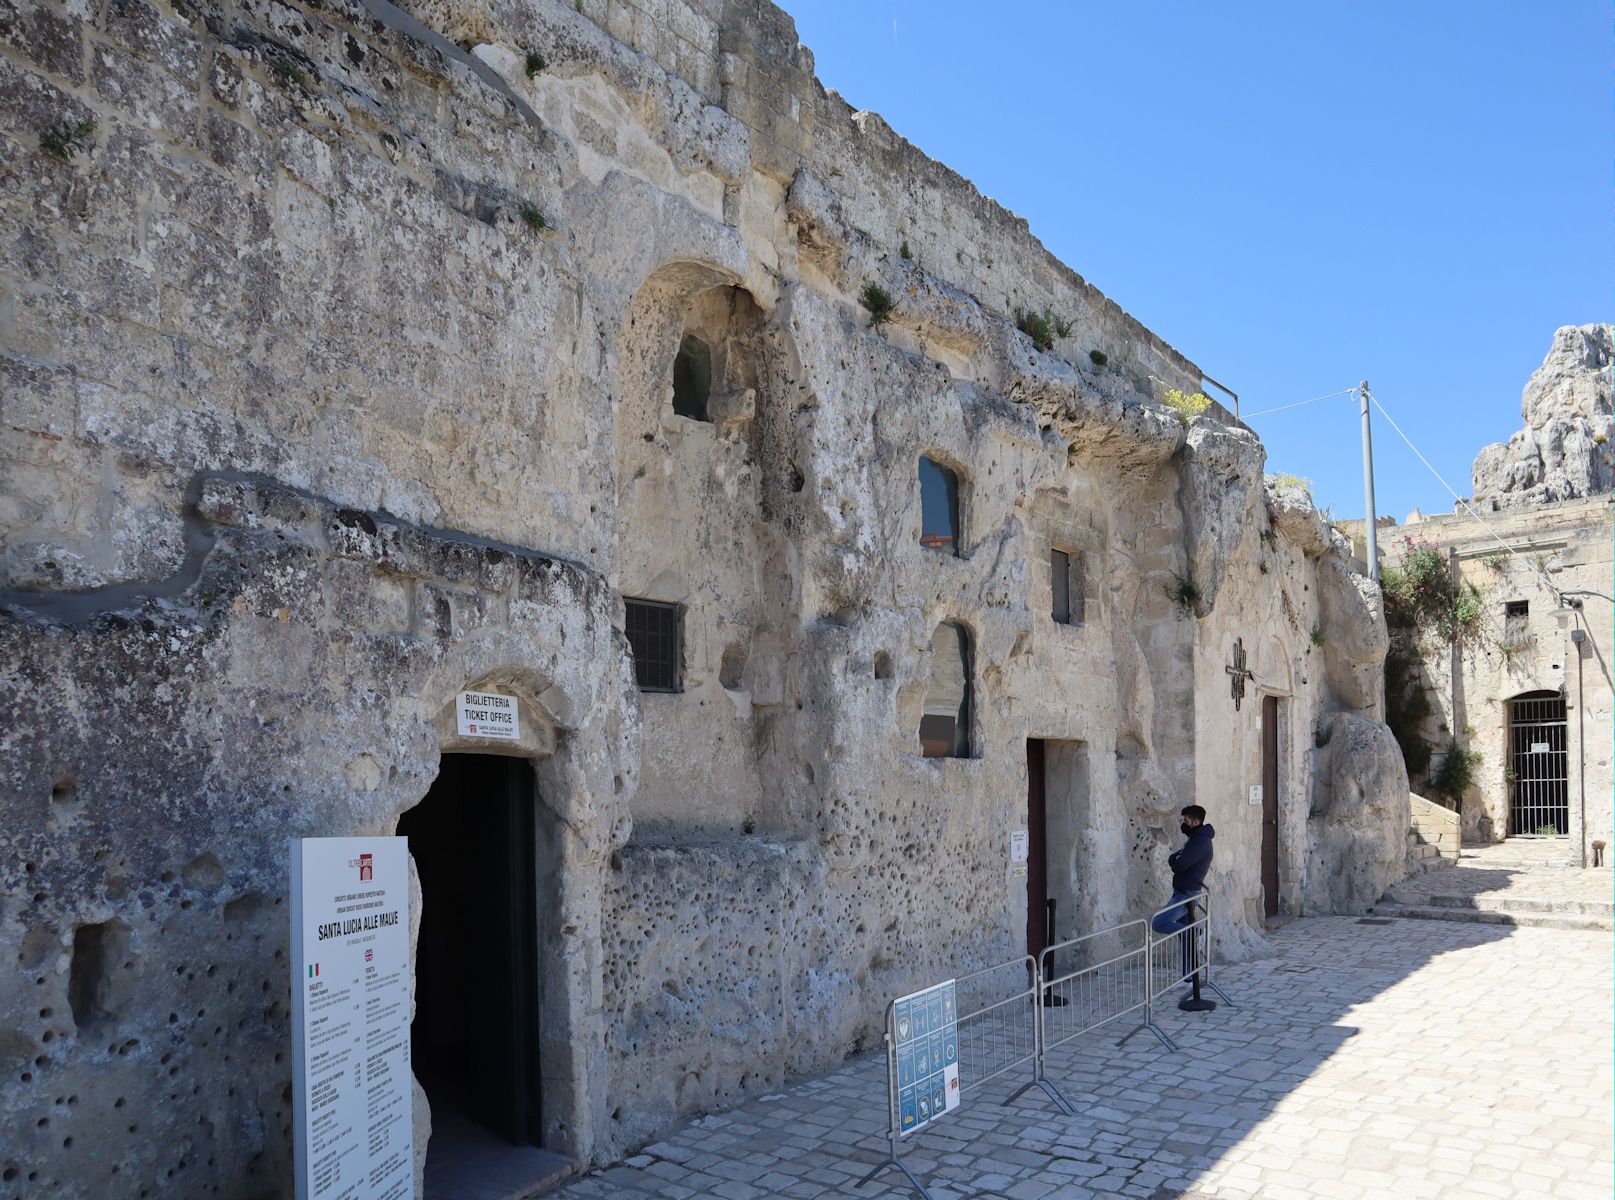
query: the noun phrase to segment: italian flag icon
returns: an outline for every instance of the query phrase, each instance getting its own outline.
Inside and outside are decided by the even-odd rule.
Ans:
[[[314,978],[319,976],[319,965],[317,962],[309,965],[308,968],[308,978]]]

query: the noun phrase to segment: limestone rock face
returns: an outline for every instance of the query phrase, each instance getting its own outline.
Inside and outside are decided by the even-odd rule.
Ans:
[[[1365,913],[1405,872],[1405,837],[1408,821],[1408,781],[1401,752],[1389,728],[1381,722],[1356,713],[1336,712],[1323,721],[1316,740],[1321,743],[1313,752],[1311,810],[1308,822],[1308,862],[1303,899],[1303,913]]]
[[[1317,573],[1322,624],[1325,638],[1324,655],[1327,680],[1337,699],[1349,707],[1371,711],[1378,710],[1383,683],[1383,661],[1389,644],[1383,612],[1383,596],[1376,582],[1353,571],[1341,557],[1331,556],[1320,561]]]
[[[1560,327],[1541,367],[1531,376],[1522,393],[1521,411],[1526,425],[1506,442],[1484,446],[1473,463],[1472,478],[1475,498],[1499,508],[1519,508],[1574,499],[1609,492],[1615,485],[1609,438],[1615,431],[1615,418],[1612,414],[1612,325],[1606,324]]]

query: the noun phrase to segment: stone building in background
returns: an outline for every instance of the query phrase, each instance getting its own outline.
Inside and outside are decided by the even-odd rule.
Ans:
[[[1610,843],[1615,785],[1610,731],[1615,722],[1615,693],[1612,689],[1612,576],[1615,572],[1615,524],[1612,520],[1612,326],[1598,324],[1558,329],[1546,359],[1524,388],[1521,407],[1526,426],[1507,442],[1485,447],[1474,460],[1472,512],[1410,517],[1404,528],[1379,530],[1385,567],[1407,570],[1413,550],[1434,549],[1472,617],[1458,639],[1393,630],[1388,672],[1390,708],[1416,792],[1459,806],[1463,840],[1482,844],[1516,837],[1559,839],[1570,865],[1593,865],[1595,842]],[[1359,523],[1347,523],[1360,547]]]
[[[19,3],[0,29],[0,738],[0,954],[0,1115],[7,1196],[284,1196],[290,1177],[288,838],[404,832],[418,866],[415,1048],[417,1153],[472,1123],[578,1161],[607,1161],[672,1124],[877,1046],[888,996],[1036,948],[1053,921],[1061,937],[1159,905],[1182,804],[1202,803],[1219,830],[1212,890],[1222,946],[1250,953],[1268,914],[1364,910],[1401,874],[1407,781],[1381,710],[1381,598],[1303,494],[1264,484],[1259,440],[1223,409],[1163,405],[1203,386],[1199,368],[1049,255],[1019,220],[819,83],[786,15],[754,0],[431,3]],[[463,688],[518,696],[522,737],[502,744],[459,734],[452,706]],[[1010,834],[1025,828],[1044,872],[1014,873]],[[452,1047],[433,1030],[470,1027],[481,1037]],[[456,1073],[501,1081],[464,1097]],[[499,926],[499,946],[456,935]]]

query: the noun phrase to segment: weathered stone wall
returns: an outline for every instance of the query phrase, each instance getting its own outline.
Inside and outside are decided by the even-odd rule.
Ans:
[[[1026,738],[1050,738],[1059,781],[1053,879],[1065,934],[1147,911],[1163,901],[1180,805],[1202,802],[1219,828],[1213,887],[1222,946],[1260,950],[1260,696],[1281,696],[1281,903],[1286,912],[1357,908],[1387,870],[1377,848],[1406,829],[1405,783],[1383,766],[1376,657],[1385,649],[1378,599],[1304,497],[1262,486],[1260,443],[1217,411],[1187,424],[1153,400],[1157,384],[1194,389],[1200,372],[1042,250],[1019,220],[819,85],[786,15],[762,3],[342,3],[19,1],[0,12],[0,641],[0,827],[7,842],[0,947],[25,969],[0,986],[6,1179],[26,1195],[283,1195],[290,1174],[286,838],[392,831],[453,751],[452,696],[466,686],[513,690],[535,723],[515,752],[535,761],[540,818],[545,1142],[602,1161],[687,1115],[875,1045],[890,994],[1022,952],[1027,892],[1008,864],[1009,832],[1026,821]],[[969,631],[974,709],[968,759],[922,759],[917,732],[941,621]],[[622,635],[623,595],[684,605],[683,692],[640,694]],[[957,469],[964,517],[958,557],[918,544],[920,454]],[[672,414],[669,365],[685,331],[722,350],[710,424]],[[1086,602],[1080,624],[1050,618],[1049,546],[1079,554]],[[1045,354],[1012,327],[1013,308],[1049,306],[1074,328]],[[892,323],[874,331],[854,297],[873,281],[897,298]],[[42,133],[93,117],[94,128],[64,160],[40,151]],[[1237,711],[1226,670],[1237,637],[1255,674]],[[1323,752],[1345,722],[1364,755]],[[1346,887],[1332,885],[1341,852],[1360,864]]]
[[[1567,856],[1578,864],[1591,841],[1611,839],[1611,797],[1615,790],[1608,733],[1615,711],[1611,672],[1612,623],[1609,603],[1594,595],[1582,596],[1579,612],[1558,618],[1558,593],[1586,589],[1608,595],[1615,562],[1615,527],[1607,497],[1483,514],[1483,523],[1461,513],[1428,517],[1406,527],[1404,536],[1382,536],[1387,566],[1399,565],[1409,539],[1439,547],[1448,556],[1455,579],[1478,592],[1482,615],[1474,632],[1455,646],[1433,637],[1417,643],[1419,677],[1431,708],[1421,733],[1436,750],[1429,774],[1435,774],[1451,745],[1477,755],[1471,784],[1460,803],[1463,839],[1477,844],[1499,841],[1510,835],[1509,700],[1530,692],[1560,692],[1565,696],[1570,815]],[[1523,617],[1509,618],[1505,609],[1511,601],[1527,605]],[[1433,796],[1427,777],[1413,780],[1415,790]]]

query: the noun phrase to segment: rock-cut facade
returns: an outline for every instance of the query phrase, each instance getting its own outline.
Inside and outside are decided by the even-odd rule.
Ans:
[[[537,1049],[531,1140],[581,1163],[610,1161],[675,1123],[879,1047],[888,997],[1025,953],[1050,899],[1058,938],[1144,914],[1163,902],[1182,804],[1205,805],[1218,832],[1210,886],[1219,944],[1232,956],[1258,951],[1267,913],[1362,912],[1401,870],[1408,784],[1382,713],[1380,596],[1303,494],[1264,484],[1260,441],[1222,407],[1182,415],[1159,401],[1202,389],[1200,368],[1048,254],[1018,219],[817,82],[788,16],[766,3],[719,0],[443,3],[15,0],[0,20],[0,569],[0,1115],[5,1196],[278,1197],[291,1191],[289,838],[405,833],[418,862],[416,1003],[458,1004],[508,957],[500,953],[453,988],[425,964],[431,923],[474,891],[444,829],[486,838],[496,810],[520,821],[531,920],[523,1029]],[[469,688],[518,698],[520,739],[496,743],[459,732],[454,700]],[[1046,895],[1033,898],[1010,848],[1027,821],[1031,762],[1044,786]],[[417,1069],[416,1152],[457,1101]],[[1036,345],[1015,315],[1048,311]]]

